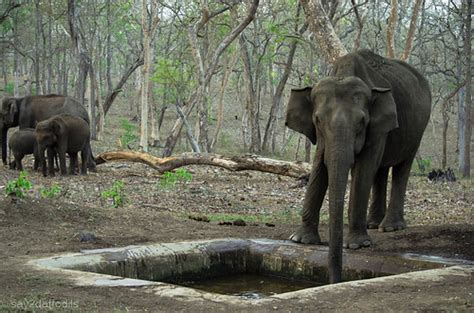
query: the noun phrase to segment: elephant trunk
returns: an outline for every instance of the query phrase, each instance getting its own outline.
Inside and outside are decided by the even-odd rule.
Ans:
[[[7,136],[8,128],[2,127],[1,136],[1,140],[2,158],[3,164],[7,164]]]
[[[350,144],[344,143],[335,145],[337,146],[331,152],[328,159],[329,185],[329,212],[330,216],[329,229],[329,248],[328,263],[330,283],[336,283],[341,281],[342,277],[342,258],[343,236],[343,224],[344,202],[344,198],[346,190],[348,178],[348,174],[353,162],[352,152],[350,149]]]

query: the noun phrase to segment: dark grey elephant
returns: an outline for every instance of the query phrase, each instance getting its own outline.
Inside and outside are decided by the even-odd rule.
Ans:
[[[10,168],[19,170],[19,171],[23,170],[22,164],[22,160],[25,155],[33,154],[35,158],[34,159],[34,170],[38,169],[39,163],[40,158],[39,157],[38,147],[35,135],[35,129],[31,128],[27,128],[16,131],[10,138],[9,143],[9,147],[12,152],[14,156],[15,160],[10,163]]]
[[[366,228],[377,228],[381,231],[391,231],[406,228],[403,211],[406,187],[411,166],[429,118],[431,106],[431,94],[427,80],[411,66],[403,62],[384,58],[366,50],[340,57],[335,63],[330,77],[321,80],[315,86],[292,91],[288,105],[286,121],[287,126],[307,136],[314,144],[318,142],[315,158],[303,206],[302,224],[290,238],[297,243],[320,244],[320,238],[318,232],[319,214],[326,192],[329,187],[329,274],[331,283],[340,282],[342,266],[344,196],[350,170],[351,180],[349,207],[349,223],[346,246],[353,249],[371,245],[371,241]],[[392,167],[392,184],[390,202],[387,208],[387,178]],[[371,205],[367,217],[367,209],[371,187],[373,192]]]
[[[19,126],[20,129],[29,128],[35,128],[37,123],[47,119],[55,115],[65,113],[82,118],[89,124],[89,117],[87,111],[79,102],[72,98],[53,94],[49,95],[28,96],[21,98],[3,98],[0,112],[0,121],[2,156],[3,163],[6,164],[7,156],[7,134],[9,128]],[[89,146],[90,155],[88,161],[90,169],[95,169],[95,163]]]
[[[63,176],[67,174],[65,154],[69,154],[70,162],[69,174],[74,174],[76,168],[78,163],[78,152],[81,152],[81,174],[87,174],[87,163],[90,152],[90,131],[89,124],[82,118],[68,114],[60,114],[52,117],[37,124],[35,133],[39,151],[40,161],[42,167],[43,175],[47,176],[46,162],[44,154],[47,149],[48,161],[48,168],[50,176],[54,176],[54,154],[58,153],[60,171]]]

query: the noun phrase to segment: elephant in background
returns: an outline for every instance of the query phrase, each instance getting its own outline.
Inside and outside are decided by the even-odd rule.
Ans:
[[[87,174],[87,163],[90,152],[90,131],[89,124],[82,118],[68,114],[61,114],[52,117],[37,124],[35,133],[39,151],[40,161],[42,167],[43,175],[47,176],[46,160],[44,154],[47,149],[48,163],[48,168],[50,176],[54,176],[54,154],[58,153],[61,176],[67,174],[65,153],[70,156],[70,163],[69,174],[74,174],[78,161],[77,153],[81,151],[81,174]]]
[[[10,163],[10,168],[15,169],[20,171],[23,170],[22,164],[22,160],[25,155],[32,154],[34,155],[34,170],[38,169],[40,157],[39,156],[38,147],[35,135],[35,129],[27,128],[16,131],[11,137],[9,141],[9,147],[12,152],[14,156],[15,160]]]
[[[341,281],[342,267],[343,225],[344,199],[349,171],[352,173],[348,215],[349,221],[346,247],[354,249],[372,244],[366,228],[377,228],[381,231],[392,231],[405,228],[403,209],[406,189],[411,167],[429,118],[431,107],[431,94],[427,80],[415,69],[402,61],[386,59],[366,49],[340,57],[335,63],[330,76],[319,81],[315,86],[291,91],[287,111],[286,126],[307,136],[317,148],[313,166],[303,205],[302,224],[290,238],[297,243],[320,244],[318,229],[320,209],[326,193],[329,188],[329,276],[331,284]],[[387,180],[390,167],[392,170],[392,184],[390,202],[387,208]],[[367,210],[371,188],[372,200],[368,215]]]
[[[20,129],[29,128],[35,128],[37,123],[59,114],[65,113],[82,118],[89,125],[89,117],[87,111],[79,102],[72,98],[54,94],[48,95],[27,96],[22,98],[6,98],[2,99],[2,103],[0,111],[0,125],[1,135],[0,140],[2,152],[2,161],[6,165],[7,155],[7,134],[9,128],[19,126]],[[88,163],[89,168],[95,170],[95,163],[89,143],[88,143],[90,153]]]

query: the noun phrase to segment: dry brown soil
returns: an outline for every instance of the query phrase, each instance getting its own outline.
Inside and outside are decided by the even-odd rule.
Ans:
[[[114,164],[99,165],[98,172],[83,176],[44,178],[27,167],[33,187],[23,200],[5,196],[5,184],[16,177],[18,173],[5,168],[0,170],[0,311],[24,309],[35,311],[34,303],[70,303],[69,308],[85,311],[193,311],[227,311],[242,310],[217,303],[189,304],[178,299],[160,298],[128,288],[79,287],[54,274],[44,274],[25,265],[26,261],[44,256],[93,248],[114,247],[136,244],[230,237],[241,238],[263,238],[286,239],[298,225],[300,209],[304,195],[304,188],[293,188],[296,183],[295,179],[254,172],[233,173],[219,168],[190,166],[186,168],[192,175],[192,180],[165,187],[159,185],[160,177],[154,170],[139,164]],[[390,233],[369,232],[375,241],[375,246],[364,250],[368,253],[383,252],[412,252],[474,261],[472,208],[474,195],[472,180],[464,180],[453,183],[428,183],[424,177],[412,177],[407,195],[406,218],[409,226],[406,230]],[[432,310],[473,310],[473,296],[467,297],[465,291],[461,297],[454,295],[452,301],[440,303],[433,301],[405,308],[421,311]],[[100,197],[100,192],[110,187],[114,180],[123,180],[126,204],[115,209],[109,200]],[[256,309],[266,311],[318,311],[310,307],[304,307],[293,301],[285,301],[274,307]],[[39,192],[41,188],[50,186],[53,182],[61,186],[61,194],[53,199],[42,198]],[[94,234],[98,239],[92,242],[80,242],[81,231]],[[248,226],[219,225],[220,221],[230,221],[242,218]],[[444,287],[432,287],[433,296],[443,295]],[[322,210],[323,222],[327,221],[327,203]],[[210,222],[197,221],[190,218],[209,218]],[[323,242],[327,238],[324,224],[322,230]],[[52,308],[46,304],[41,310]],[[336,304],[340,299],[332,299]],[[326,309],[332,308],[330,302]]]

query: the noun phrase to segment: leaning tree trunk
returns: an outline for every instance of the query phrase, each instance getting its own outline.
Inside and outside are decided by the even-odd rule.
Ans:
[[[300,0],[305,12],[306,20],[308,23],[311,31],[315,37],[324,59],[329,63],[335,63],[336,59],[348,53],[346,49],[340,40],[335,31],[328,16],[323,7],[321,0]]]

